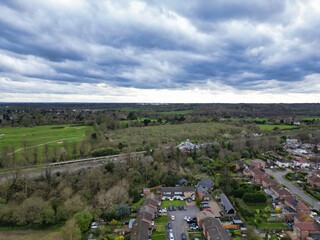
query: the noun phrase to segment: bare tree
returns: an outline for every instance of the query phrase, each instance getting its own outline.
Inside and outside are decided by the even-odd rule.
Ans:
[[[73,158],[75,158],[77,154],[78,151],[77,144],[74,140],[72,143],[72,152]]]
[[[63,147],[61,147],[60,150],[60,155],[59,153],[60,157],[60,161],[65,161],[66,159],[67,154],[67,150]]]
[[[27,164],[29,160],[29,155],[28,142],[29,141],[25,140],[23,142],[23,147],[24,159]]]
[[[46,160],[47,163],[49,163],[49,147],[47,143],[45,144],[44,145],[44,153]]]
[[[33,164],[37,164],[38,162],[38,146],[34,146],[32,150],[32,152],[34,159]]]

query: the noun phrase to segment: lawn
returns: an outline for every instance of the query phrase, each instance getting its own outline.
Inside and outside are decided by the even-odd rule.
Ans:
[[[168,200],[164,200],[166,201],[162,201],[162,205],[160,206],[163,208],[171,206],[169,205],[174,206],[179,206],[186,205],[186,202],[185,201],[177,200],[170,201]]]
[[[142,205],[143,201],[147,200],[146,199],[145,197],[143,198],[142,198],[137,202],[132,204],[132,207],[137,207]]]
[[[161,234],[163,235],[152,235],[152,240],[165,240],[166,238],[165,234]]]
[[[274,229],[281,228],[288,228],[290,227],[286,224],[279,222],[276,222],[272,223],[265,223],[257,224],[259,225],[256,227],[260,228],[269,229],[276,228]]]
[[[197,231],[197,232],[194,230],[188,230],[189,239],[197,238],[204,239],[203,234],[201,232]]]
[[[297,126],[289,125],[265,125],[259,124],[256,126],[260,127],[261,130],[266,130],[270,131],[275,129],[273,128],[278,128],[282,130],[296,129],[298,128]]]
[[[270,205],[262,205],[250,206],[248,205],[246,206],[250,209],[257,210],[263,210],[268,206]]]
[[[165,239],[165,225],[168,221],[168,216],[161,216],[155,219],[155,226],[154,226],[157,230],[152,233],[152,239]],[[160,238],[161,237],[163,238]]]

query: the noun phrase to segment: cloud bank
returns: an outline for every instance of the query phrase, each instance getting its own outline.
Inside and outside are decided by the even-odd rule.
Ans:
[[[9,0],[0,2],[0,101],[22,101],[119,102],[320,102],[320,4],[318,0],[253,1],[219,0],[209,3],[205,1],[160,1],[56,0]]]

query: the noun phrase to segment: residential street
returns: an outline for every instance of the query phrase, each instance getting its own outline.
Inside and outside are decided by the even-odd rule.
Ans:
[[[283,178],[284,175],[291,171],[273,171],[269,169],[265,169],[266,173],[275,177],[277,181],[284,185],[288,187],[288,188],[292,193],[297,195],[301,197],[303,200],[307,202],[311,205],[313,205],[313,208],[320,210],[320,202],[318,202],[309,196],[302,190],[295,186],[290,182]]]

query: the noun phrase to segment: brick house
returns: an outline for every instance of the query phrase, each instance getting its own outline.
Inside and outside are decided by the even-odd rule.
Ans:
[[[278,198],[283,199],[287,197],[291,197],[292,195],[289,191],[285,189],[279,184],[277,185],[271,186],[270,189]]]
[[[262,181],[262,186],[265,188],[270,188],[268,187],[274,186],[278,184],[275,180],[268,176],[268,177],[263,178]]]
[[[248,163],[256,168],[265,168],[266,166],[266,162],[262,160],[258,159],[256,159],[251,161]]]
[[[318,233],[317,229],[314,222],[301,222],[296,224],[295,224],[293,228],[293,232],[299,236],[301,240],[305,240],[311,233]]]

